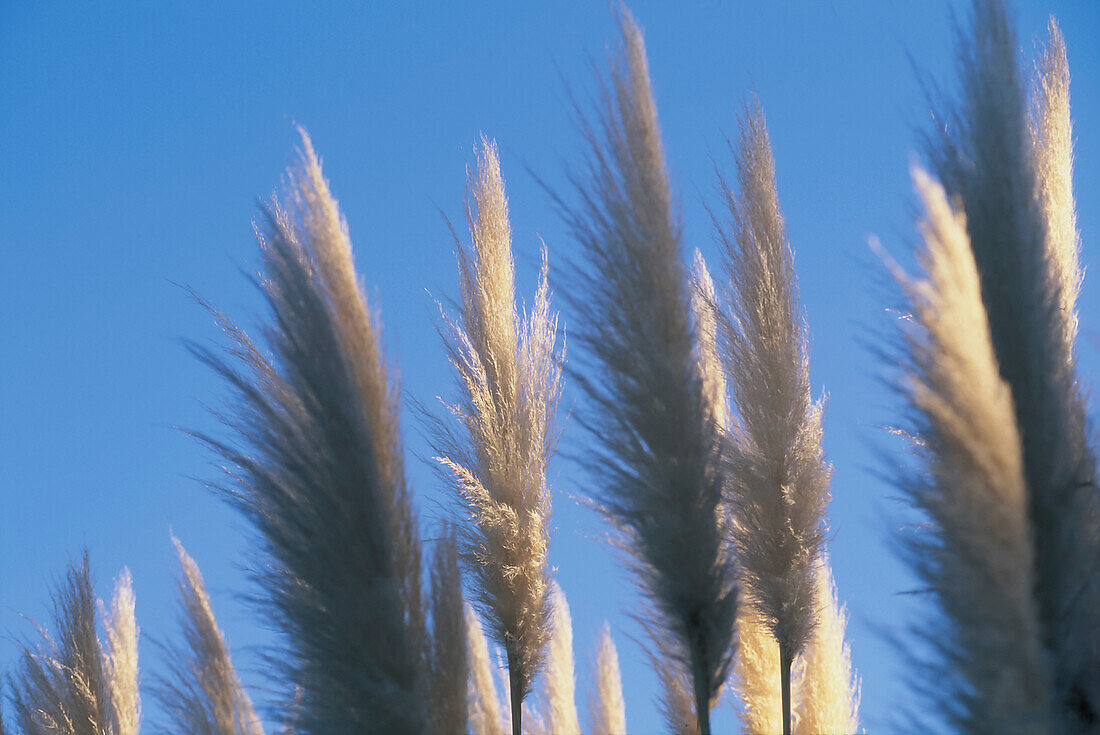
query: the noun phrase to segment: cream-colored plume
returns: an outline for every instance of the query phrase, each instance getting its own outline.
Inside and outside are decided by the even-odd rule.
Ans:
[[[552,631],[548,647],[544,678],[547,724],[553,735],[580,735],[580,727],[575,700],[575,666],[573,644],[572,620],[567,600],[559,585],[554,583],[551,590]]]
[[[1082,275],[1079,263],[1080,246],[1073,189],[1073,143],[1069,93],[1070,77],[1064,40],[1056,21],[1051,17],[1049,25],[1049,40],[1039,59],[1032,94],[1032,113],[1028,122],[1038,185],[1038,197],[1045,219],[1048,257],[1060,295],[1058,319],[1062,322],[1064,342],[1072,348],[1077,333],[1077,299],[1080,289]]]
[[[823,556],[818,563],[816,582],[819,622],[798,663],[799,671],[795,679],[797,683],[795,697],[797,703],[794,731],[795,735],[818,735],[822,733],[857,733],[859,729],[859,683],[852,667],[849,645],[845,638],[847,614],[839,602],[828,558]]]
[[[116,735],[138,735],[140,730],[141,704],[138,682],[138,641],[139,631],[135,616],[135,600],[132,585],[132,577],[128,568],[124,568],[117,579],[110,609],[104,617],[104,627],[108,638],[104,659],[115,717]]]
[[[465,607],[465,615],[469,655],[468,717],[473,735],[500,735],[503,717],[493,676],[493,666],[486,638],[482,626],[474,609],[467,603]]]
[[[198,566],[179,541],[173,537],[182,572],[179,582],[179,592],[183,610],[183,629],[185,646],[173,652],[172,664],[174,679],[161,687],[162,704],[177,727],[197,735],[264,735],[262,724],[236,672],[223,633],[218,625]]]
[[[510,680],[510,699],[514,733],[521,725],[522,702],[542,664],[550,629],[548,542],[551,504],[546,472],[555,439],[554,418],[559,392],[562,358],[556,347],[557,316],[551,310],[545,254],[533,305],[521,320],[516,305],[507,202],[495,143],[483,139],[476,172],[470,177],[467,213],[473,249],[459,246],[460,314],[455,318],[445,318],[444,336],[448,355],[458,378],[459,399],[448,406],[459,428],[436,422],[435,448],[470,516],[459,529],[464,541],[464,557],[477,602],[493,639],[506,650]]]
[[[618,654],[610,633],[610,627],[606,621],[600,630],[597,643],[595,688],[589,702],[592,735],[626,735],[626,719]]]
[[[691,300],[696,336],[696,345],[704,390],[713,411],[716,424],[723,430],[729,430],[730,418],[727,399],[726,383],[719,352],[716,314],[717,298],[712,278],[701,252],[696,248],[693,261],[692,276],[693,286]]]
[[[778,674],[780,670],[779,649],[769,629],[761,621],[757,613],[747,606],[743,606],[738,610],[737,627],[737,650],[732,678],[735,703],[738,709],[738,719],[745,732],[763,735],[774,735],[783,731],[781,688]]]
[[[913,565],[936,598],[951,624],[928,636],[958,677],[941,679],[933,694],[950,720],[962,732],[1049,733],[1046,709],[1051,700],[1050,682],[1033,592],[1034,571],[1022,450],[1010,388],[999,372],[978,273],[963,213],[954,211],[942,187],[919,168],[912,174],[927,213],[919,225],[925,244],[919,259],[927,277],[913,281],[895,269],[912,305],[913,327],[904,332],[911,365],[906,395],[920,417],[912,433],[923,470],[903,480],[901,486],[931,521],[927,532],[909,540]]]

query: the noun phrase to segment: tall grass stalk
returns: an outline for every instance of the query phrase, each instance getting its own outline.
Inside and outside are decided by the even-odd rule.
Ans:
[[[501,712],[500,702],[493,678],[493,668],[486,637],[475,610],[467,603],[464,607],[464,615],[470,659],[468,691],[468,714],[470,729],[474,735],[501,735],[500,723],[504,721]]]
[[[1073,339],[1076,329],[1075,298],[1080,277],[1071,185],[1072,155],[1064,45],[1056,31],[1041,61],[1030,127],[1023,73],[1018,62],[1016,34],[1002,0],[974,0],[970,35],[960,34],[961,97],[944,117],[942,133],[932,139],[929,152],[933,167],[949,194],[961,199],[999,372],[1009,386],[1021,443],[1040,630],[1052,667],[1058,728],[1086,731],[1100,721],[1100,566],[1096,558],[1097,519],[1100,515],[1095,458],[1089,442],[1085,408],[1077,378]]]
[[[494,640],[504,648],[508,662],[513,735],[521,733],[522,705],[541,666],[550,632],[548,544],[551,502],[546,470],[556,437],[554,418],[560,390],[561,353],[556,347],[557,315],[551,311],[545,254],[533,305],[523,318],[517,313],[508,208],[496,145],[483,139],[475,174],[470,176],[467,215],[473,248],[458,245],[460,296],[458,317],[446,319],[443,334],[449,357],[458,378],[459,399],[448,406],[459,429],[437,423],[436,449],[470,515],[459,527],[463,538],[463,555],[481,612]]]
[[[546,695],[547,724],[553,735],[580,735],[580,727],[575,700],[575,660],[573,646],[572,620],[568,603],[559,585],[554,582],[551,593],[552,619],[552,631],[548,646],[544,683]]]
[[[912,321],[903,334],[908,356],[905,394],[914,412],[910,432],[921,465],[900,483],[914,505],[930,518],[929,530],[908,540],[912,565],[935,596],[946,620],[944,625],[926,628],[925,641],[939,653],[940,665],[922,672],[933,683],[925,686],[941,712],[960,733],[1053,733],[1047,714],[1051,688],[1034,590],[1035,578],[1022,444],[1017,428],[1011,389],[999,372],[965,215],[953,210],[942,187],[919,169],[913,175],[927,214],[919,225],[925,243],[919,259],[926,278],[917,281],[898,273],[912,308]]]
[[[747,602],[778,643],[784,734],[791,735],[791,665],[811,638],[816,621],[815,564],[823,550],[831,470],[825,462],[821,446],[821,405],[811,399],[806,326],[798,299],[792,252],[779,205],[772,153],[763,115],[755,101],[741,121],[739,143],[731,144],[736,164],[738,188],[736,192],[722,179],[721,188],[728,210],[727,222],[714,218],[724,252],[729,283],[728,309],[719,320],[724,363],[739,424],[734,440],[738,478],[729,497],[733,518],[731,530]]]
[[[110,608],[104,611],[103,624],[107,639],[104,654],[104,665],[108,678],[112,707],[115,717],[115,735],[139,735],[141,719],[141,702],[138,678],[138,644],[139,630],[136,622],[133,583],[129,569],[124,568],[117,579]]]
[[[119,732],[119,727],[136,723],[136,662],[131,641],[136,642],[137,630],[132,621],[132,592],[129,588],[129,573],[124,571],[120,577],[111,626],[120,646],[116,649],[104,649],[97,635],[96,601],[86,552],[80,563],[72,563],[53,595],[53,639],[42,628],[43,640],[37,645],[22,645],[18,667],[13,675],[11,700],[15,724],[21,735],[101,735]]]
[[[199,568],[178,540],[172,538],[182,567],[178,586],[182,612],[181,619],[184,645],[170,651],[171,679],[162,679],[157,689],[162,707],[171,720],[173,729],[193,735],[263,735],[262,723],[239,679],[223,634],[217,623]]]
[[[258,283],[272,314],[260,332],[266,351],[224,316],[216,315],[229,343],[222,352],[195,345],[194,352],[222,376],[233,391],[234,405],[226,420],[231,438],[200,437],[226,462],[226,479],[218,485],[260,533],[263,557],[254,569],[270,619],[283,634],[284,651],[272,658],[289,691],[299,692],[296,731],[304,735],[423,733],[426,724],[423,710],[425,630],[420,574],[420,544],[404,471],[397,388],[388,375],[380,341],[380,322],[369,306],[354,270],[348,228],[330,191],[308,137],[303,133],[300,160],[289,170],[283,198],[264,210],[257,230],[264,262]]]
[[[589,700],[589,711],[592,735],[626,735],[626,717],[618,655],[610,631],[610,626],[605,622],[599,633],[596,646],[595,686]]]
[[[435,542],[430,570],[431,636],[431,647],[428,671],[429,694],[428,711],[430,730],[434,735],[449,735],[466,732],[468,720],[467,690],[470,671],[466,624],[458,555],[458,542],[454,527],[448,524],[442,536]]]
[[[793,677],[797,684],[795,693],[796,709],[794,729],[795,735],[818,735],[822,733],[859,733],[859,682],[851,663],[850,647],[845,638],[847,614],[837,597],[837,593],[828,559],[824,556],[819,560],[816,576],[816,602],[818,609],[819,621],[810,640],[797,663],[798,673]]]
[[[747,606],[740,606],[737,619],[737,651],[732,680],[738,706],[738,719],[745,732],[772,735],[783,731],[783,708],[780,683],[775,675],[779,668],[779,649],[769,628],[761,621],[758,613]]]
[[[1077,227],[1073,180],[1073,138],[1069,94],[1070,77],[1064,39],[1055,20],[1050,18],[1048,42],[1038,58],[1031,94],[1031,112],[1028,122],[1029,137],[1039,184],[1039,202],[1046,225],[1047,252],[1060,298],[1056,318],[1061,324],[1061,341],[1071,349],[1077,335],[1077,299],[1080,291],[1082,276],[1079,260],[1080,239]]]
[[[680,226],[674,210],[641,31],[627,10],[616,13],[622,39],[618,53],[611,60],[610,80],[601,81],[598,120],[579,122],[590,149],[585,172],[572,176],[581,202],[576,207],[557,200],[587,259],[573,280],[579,288],[570,296],[583,325],[577,332],[590,360],[590,370],[577,378],[588,396],[591,410],[580,418],[598,442],[587,463],[594,477],[593,499],[614,528],[648,607],[643,615],[659,649],[669,653],[688,675],[699,730],[709,735],[709,712],[729,671],[736,596],[733,571],[727,554],[721,501],[725,480],[721,458],[721,441],[697,362],[690,312],[691,289],[684,264]]]

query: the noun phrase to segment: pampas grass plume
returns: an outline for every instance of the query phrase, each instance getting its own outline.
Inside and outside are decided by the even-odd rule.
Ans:
[[[460,400],[448,406],[458,425],[457,431],[438,421],[435,440],[439,460],[469,511],[469,520],[460,526],[464,543],[463,554],[478,605],[494,639],[507,654],[513,732],[518,734],[522,719],[522,704],[542,663],[550,631],[548,542],[551,504],[546,472],[555,439],[554,417],[560,389],[561,354],[556,347],[557,315],[551,311],[545,254],[534,302],[522,320],[517,313],[507,202],[495,144],[483,139],[476,170],[469,180],[468,222],[473,243],[472,249],[459,245],[460,313],[456,318],[446,318],[443,332],[448,353],[458,378]]]
[[[299,696],[296,729],[305,735],[334,735],[345,732],[420,735],[425,727],[423,708],[425,631],[418,530],[405,480],[397,387],[390,381],[380,343],[380,324],[370,309],[354,270],[349,231],[325,180],[309,139],[303,131],[300,161],[288,171],[284,197],[265,210],[259,232],[264,268],[258,283],[273,314],[261,332],[271,355],[261,350],[244,331],[217,315],[229,343],[224,354],[196,346],[193,350],[228,382],[236,401],[225,421],[233,433],[230,440],[202,437],[226,462],[228,475],[220,487],[253,524],[263,540],[263,558],[255,571],[271,621],[282,631],[285,650],[274,656],[289,699]]]
[[[467,602],[464,606],[464,617],[470,657],[468,692],[468,712],[470,727],[473,735],[499,735],[503,731],[501,725],[506,720],[501,712],[500,702],[493,677],[493,666],[486,637],[475,610]]]
[[[54,637],[50,639],[42,629],[43,639],[38,646],[22,645],[19,669],[13,675],[11,701],[17,726],[22,735],[100,735],[111,732],[116,723],[112,683],[105,656],[96,632],[96,601],[90,574],[87,551],[80,564],[72,563],[53,596],[54,611],[53,615]],[[118,701],[125,702],[127,697],[120,691]]]
[[[740,424],[735,439],[736,465],[739,475],[729,499],[733,516],[731,530],[748,602],[779,644],[784,733],[790,733],[790,666],[811,638],[816,621],[814,565],[823,550],[831,471],[822,453],[822,405],[811,400],[806,326],[799,304],[791,249],[779,205],[772,152],[763,114],[755,100],[742,121],[739,142],[733,149],[739,185],[736,193],[723,180],[719,182],[730,214],[728,224],[715,219],[730,279],[729,310],[720,320],[724,362]]]
[[[223,634],[218,625],[198,566],[179,541],[172,537],[181,566],[179,584],[184,646],[171,652],[172,679],[163,680],[158,688],[162,705],[172,719],[173,726],[193,735],[263,735],[262,724],[236,672]]]
[[[647,604],[644,618],[658,648],[674,658],[676,668],[688,673],[698,729],[709,735],[709,711],[729,671],[736,595],[732,567],[727,556],[721,500],[725,481],[719,435],[698,363],[691,319],[691,285],[684,265],[680,226],[675,216],[641,31],[625,7],[616,12],[623,44],[612,61],[610,79],[601,82],[600,115],[595,125],[581,117],[580,126],[590,147],[586,172],[573,178],[581,204],[575,207],[558,200],[570,228],[585,252],[586,261],[573,280],[580,287],[570,297],[583,321],[579,336],[591,360],[591,378],[580,372],[576,378],[590,398],[591,412],[581,417],[598,441],[587,461],[598,489],[590,496],[613,526]]]
[[[738,719],[745,732],[763,735],[774,735],[783,731],[783,714],[780,683],[776,674],[780,669],[779,649],[770,630],[760,619],[758,613],[744,605],[738,612],[737,623],[737,650],[732,679],[735,699],[738,704]]]
[[[1034,571],[1033,582],[1042,639],[1051,663],[1057,711],[1055,726],[1067,731],[1087,731],[1100,717],[1100,570],[1096,562],[1096,518],[1100,516],[1096,461],[1090,442],[1085,405],[1077,375],[1075,350],[1076,316],[1073,305],[1080,278],[1071,186],[1072,142],[1068,102],[1068,69],[1060,36],[1055,30],[1041,59],[1030,121],[1015,32],[1004,0],[974,0],[970,32],[960,35],[961,97],[945,118],[944,129],[930,142],[929,153],[935,172],[949,194],[960,199],[977,270],[998,371],[1009,386],[1021,443]]]
[[[589,710],[591,722],[591,735],[626,735],[626,719],[618,654],[612,638],[609,624],[605,622],[599,632],[596,647],[596,666],[595,687],[589,703]]]
[[[1032,93],[1032,113],[1029,119],[1029,134],[1038,180],[1039,200],[1047,227],[1047,247],[1060,298],[1057,316],[1062,322],[1064,344],[1073,345],[1077,332],[1077,298],[1080,291],[1082,274],[1079,263],[1080,242],[1077,228],[1073,186],[1073,141],[1069,94],[1070,77],[1064,39],[1056,21],[1050,18],[1048,41],[1039,58]]]
[[[1028,530],[1027,490],[1020,436],[1016,427],[1011,390],[999,372],[965,217],[953,210],[942,187],[919,169],[912,174],[927,213],[920,227],[926,245],[920,256],[927,280],[911,280],[896,270],[912,305],[913,327],[904,334],[910,362],[906,396],[916,411],[915,449],[924,467],[900,483],[915,505],[930,517],[932,535],[911,538],[909,549],[914,567],[936,597],[948,621],[945,627],[923,634],[939,654],[943,667],[921,672],[937,684],[928,691],[959,732],[1049,733],[1045,710],[1051,696],[1034,592],[1034,566]]]
[[[718,331],[716,311],[718,304],[714,283],[702,253],[696,248],[691,273],[693,285],[691,300],[696,335],[699,369],[702,376],[703,387],[717,426],[724,431],[729,430],[731,417],[729,413],[726,382],[718,347]]]
[[[429,699],[428,712],[430,731],[435,735],[448,735],[465,732],[468,720],[467,691],[469,676],[469,658],[465,615],[458,556],[458,544],[453,526],[447,525],[442,536],[435,542],[430,572],[431,632],[430,664],[428,668]]]
[[[559,585],[554,583],[551,590],[552,622],[552,631],[548,646],[544,683],[546,696],[547,723],[553,735],[580,735],[580,727],[575,700],[575,669],[572,622],[569,606],[565,596]]]
[[[104,654],[104,665],[107,675],[116,729],[114,735],[139,735],[141,719],[141,702],[138,684],[138,628],[135,615],[135,602],[132,579],[129,569],[124,568],[117,579],[110,607],[104,616],[104,626],[107,638],[107,645]]]
[[[849,733],[853,735],[859,731],[859,682],[853,670],[849,646],[845,639],[847,617],[844,607],[839,603],[830,565],[826,556],[819,559],[816,577],[818,614],[819,622],[798,663],[799,672],[795,679],[797,683],[795,697],[797,704],[794,729],[795,735],[819,735],[823,733]]]

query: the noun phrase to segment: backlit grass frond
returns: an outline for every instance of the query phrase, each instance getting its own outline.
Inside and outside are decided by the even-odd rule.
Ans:
[[[436,450],[469,514],[459,525],[467,571],[475,593],[474,598],[494,640],[504,648],[508,661],[514,729],[521,723],[521,703],[541,667],[550,631],[548,548],[551,500],[546,474],[556,438],[555,413],[559,397],[562,355],[557,346],[557,315],[551,310],[545,253],[534,302],[521,318],[516,303],[507,202],[495,144],[483,139],[475,175],[470,175],[467,211],[472,248],[458,244],[460,296],[458,317],[446,319],[442,329],[447,351],[458,380],[458,400],[448,405],[458,428],[437,422]]]
[[[997,366],[1010,389],[1022,448],[1040,632],[1051,663],[1059,728],[1086,730],[1100,719],[1100,564],[1095,560],[1100,506],[1095,457],[1090,445],[1085,408],[1077,376],[1073,338],[1076,320],[1072,304],[1079,279],[1071,181],[1072,141],[1068,111],[1068,72],[1057,32],[1040,62],[1031,130],[1016,35],[1003,0],[974,0],[970,30],[960,33],[961,95],[943,119],[944,130],[931,141],[929,153],[934,169],[949,195],[960,199],[977,268]]]
[[[738,720],[745,732],[763,735],[772,735],[783,732],[783,713],[781,696],[779,651],[777,643],[769,628],[761,621],[756,611],[745,605],[738,610],[737,625],[737,650],[732,678],[734,703],[737,708]]]
[[[692,310],[695,327],[699,365],[705,392],[717,426],[722,430],[728,430],[730,421],[726,383],[718,345],[718,326],[715,312],[718,302],[713,281],[701,252],[696,248],[691,275],[693,287],[691,298]]]
[[[468,718],[467,690],[469,678],[469,659],[465,613],[458,553],[458,543],[453,526],[448,524],[434,545],[430,570],[431,646],[428,674],[429,693],[428,712],[430,731],[434,735],[449,735],[466,732]]]
[[[824,548],[831,469],[825,461],[822,446],[822,403],[811,398],[806,324],[799,302],[793,255],[779,203],[773,155],[763,113],[755,98],[741,122],[738,144],[730,144],[737,170],[737,190],[719,179],[728,217],[713,216],[724,253],[728,286],[719,319],[723,360],[737,420],[736,432],[730,432],[730,458],[736,480],[729,485],[730,529],[746,601],[754,612],[753,622],[764,624],[778,644],[783,733],[791,733],[791,666],[812,636],[817,621],[813,569]]]
[[[573,176],[579,202],[575,207],[557,199],[567,221],[586,258],[571,280],[577,289],[569,295],[581,323],[574,333],[586,349],[587,370],[578,370],[577,379],[590,400],[580,419],[596,440],[587,460],[594,488],[589,494],[613,527],[646,602],[644,615],[660,646],[689,674],[700,730],[709,734],[709,711],[729,671],[736,595],[733,570],[728,557],[721,503],[725,480],[720,437],[697,358],[691,314],[692,288],[685,265],[680,225],[674,209],[641,31],[625,8],[616,13],[623,41],[611,61],[610,78],[601,82],[597,119],[579,122],[590,149],[585,170]]]
[[[229,343],[222,352],[195,346],[195,353],[226,379],[234,401],[226,421],[230,437],[201,437],[226,461],[226,476],[220,487],[253,525],[262,542],[262,557],[254,570],[270,620],[281,631],[284,650],[274,657],[289,700],[298,691],[296,730],[303,735],[423,733],[425,725],[423,708],[425,627],[421,595],[419,534],[406,483],[399,423],[399,390],[389,377],[380,342],[380,321],[371,311],[354,270],[349,230],[324,178],[308,137],[303,133],[300,161],[288,171],[284,197],[263,211],[258,233],[264,263],[258,282],[271,313],[256,342],[228,319],[216,315]]]
[[[172,537],[182,567],[178,584],[181,612],[180,620],[183,633],[183,645],[170,650],[170,678],[161,679],[158,690],[161,706],[171,721],[173,730],[193,735],[263,735],[262,723],[241,683],[231,659],[228,646],[218,625],[198,566],[179,541]]]
[[[1035,580],[1023,456],[1010,387],[999,373],[979,277],[963,213],[953,210],[942,187],[918,169],[913,177],[927,213],[919,225],[925,244],[919,255],[925,278],[917,280],[898,274],[911,305],[912,321],[903,331],[909,361],[904,393],[913,410],[914,426],[909,429],[920,466],[900,483],[913,505],[927,515],[929,523],[908,541],[911,563],[942,609],[944,625],[935,626],[925,619],[922,635],[939,656],[939,664],[919,673],[939,712],[962,733],[1052,733],[1047,711],[1052,692],[1034,592]]]
[[[591,723],[591,735],[626,735],[626,717],[618,655],[610,631],[610,626],[605,622],[600,631],[596,646],[596,657],[595,686],[589,701],[589,712]]]
[[[859,733],[859,680],[853,670],[849,645],[845,637],[848,614],[838,600],[828,557],[822,557],[819,561],[816,577],[817,602],[819,622],[798,663],[799,673],[795,678],[797,684],[794,698],[797,703],[794,730],[795,735],[819,735],[823,733]]]
[[[811,399],[806,328],[797,293],[792,252],[779,206],[771,148],[762,112],[757,104],[748,109],[734,153],[738,185],[737,192],[720,182],[730,219],[718,225],[730,286],[727,299],[729,311],[720,321],[724,363],[740,428],[737,444],[739,477],[729,498],[733,515],[732,531],[747,600],[776,639],[788,662],[800,653],[815,626],[814,565],[823,548],[831,471],[822,453],[821,405]]]
[[[568,603],[559,585],[554,583],[551,590],[552,630],[548,646],[546,668],[544,674],[547,724],[553,735],[580,735],[580,727],[575,700],[575,690],[576,686],[572,620]]]
[[[110,607],[104,616],[104,627],[107,639],[104,654],[104,667],[107,675],[116,730],[111,735],[139,735],[141,719],[141,700],[138,681],[138,640],[139,632],[135,615],[135,601],[132,578],[129,569],[124,568],[117,579]]]
[[[504,730],[500,724],[504,721],[493,676],[493,666],[488,647],[488,643],[477,615],[472,607],[467,603],[464,607],[464,618],[470,657],[468,691],[468,714],[470,726],[473,735],[500,735]]]
[[[1064,39],[1055,20],[1051,17],[1049,25],[1049,39],[1038,60],[1031,98],[1031,112],[1028,129],[1039,185],[1039,199],[1047,229],[1047,249],[1060,299],[1057,317],[1062,323],[1064,341],[1068,346],[1074,343],[1077,331],[1077,302],[1082,276],[1079,260],[1080,245],[1073,188],[1073,140],[1069,93],[1070,77]]]
[[[19,664],[13,675],[11,700],[15,725],[22,735],[110,735],[116,726],[111,677],[96,629],[96,603],[86,551],[80,563],[72,563],[53,594],[53,638],[42,629],[43,640],[37,645],[21,645]]]

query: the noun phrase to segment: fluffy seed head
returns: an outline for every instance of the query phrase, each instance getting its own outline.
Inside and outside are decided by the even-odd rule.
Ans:
[[[551,590],[552,622],[552,633],[549,641],[545,677],[546,708],[549,730],[556,735],[580,735],[580,726],[575,701],[575,672],[572,621],[568,603],[559,585],[554,583]]]
[[[460,525],[464,543],[463,554],[477,602],[494,640],[505,648],[512,676],[524,697],[541,665],[550,629],[548,544],[551,503],[546,471],[556,437],[554,417],[560,389],[561,354],[556,347],[557,316],[550,308],[545,250],[538,288],[530,311],[521,318],[516,308],[507,203],[495,144],[483,139],[476,172],[470,176],[467,212],[473,248],[457,247],[461,296],[457,318],[446,318],[442,329],[447,351],[458,379],[459,399],[448,406],[458,428],[437,422],[435,444],[441,465],[467,507],[468,521]]]
[[[925,245],[919,256],[927,278],[915,281],[897,273],[912,305],[912,327],[904,333],[909,375],[903,391],[914,410],[914,426],[906,432],[913,436],[920,467],[899,482],[912,501],[931,521],[920,535],[907,540],[912,564],[934,594],[946,624],[923,633],[940,660],[922,675],[937,684],[928,691],[939,709],[963,732],[1048,732],[1045,711],[1050,695],[1036,606],[1033,598],[1034,570],[1028,524],[1027,494],[1023,455],[1009,386],[998,371],[978,273],[968,236],[965,216],[953,210],[942,187],[918,169],[913,177],[927,213],[920,226]]]
[[[139,735],[141,715],[141,705],[138,684],[138,628],[135,615],[135,602],[130,571],[125,567],[117,579],[114,593],[109,611],[104,616],[104,626],[107,637],[107,645],[104,655],[104,666],[108,676],[112,705],[115,715],[116,735]]]
[[[468,688],[468,706],[470,727],[474,735],[500,735],[502,719],[500,703],[493,677],[493,667],[485,634],[475,611],[469,604],[464,604],[464,616],[470,656],[470,668]]]
[[[265,608],[284,637],[285,650],[276,656],[288,699],[298,697],[296,728],[303,735],[333,735],[350,731],[391,735],[423,732],[425,624],[421,595],[419,534],[405,478],[398,414],[399,393],[386,372],[377,317],[371,311],[354,270],[349,232],[304,131],[301,159],[288,173],[284,197],[265,210],[258,232],[264,263],[259,285],[272,313],[261,332],[269,352],[261,350],[245,332],[218,314],[229,344],[223,354],[198,346],[193,350],[228,382],[236,400],[226,421],[232,433],[230,439],[201,438],[225,460],[227,479],[218,486],[252,522],[263,542],[263,557],[255,568]]]
[[[691,315],[691,286],[684,263],[680,225],[674,211],[641,31],[625,8],[617,13],[623,43],[611,62],[610,78],[601,82],[598,119],[579,122],[590,148],[585,172],[574,176],[580,205],[558,202],[586,257],[572,279],[578,289],[569,297],[580,318],[579,339],[586,348],[586,368],[575,377],[588,395],[590,410],[579,418],[598,440],[586,459],[596,488],[590,496],[617,532],[616,539],[648,604],[644,616],[658,646],[686,672],[703,721],[728,672],[736,597],[720,505],[725,478],[718,431],[697,358]]]
[[[96,603],[86,551],[80,564],[72,563],[53,596],[54,612],[53,616],[54,638],[50,638],[43,629],[43,639],[39,645],[22,645],[19,667],[13,679],[11,700],[17,727],[25,735],[102,735],[112,732],[116,722],[110,675],[106,668],[104,653],[96,633]]]
[[[799,672],[795,679],[798,683],[795,735],[816,735],[822,733],[857,733],[859,729],[859,682],[852,669],[850,648],[845,638],[847,616],[843,607],[838,601],[830,566],[826,557],[818,562],[817,577],[817,603],[819,610],[819,624],[798,663]]]
[[[1090,446],[1085,407],[1077,377],[1073,338],[1077,326],[1072,302],[1079,282],[1071,178],[1072,151],[1068,109],[1068,74],[1057,33],[1041,59],[1030,124],[1015,32],[1003,0],[973,0],[972,28],[960,37],[961,94],[928,151],[937,175],[950,195],[960,197],[980,281],[997,367],[1010,388],[1022,447],[1034,565],[1035,594],[1044,646],[1049,650],[1061,728],[1073,732],[1100,720],[1100,599],[1100,570],[1095,562],[1095,539],[1100,507],[1095,457]]]
[[[748,606],[743,606],[738,610],[737,627],[737,651],[732,679],[735,700],[738,704],[738,719],[745,732],[756,733],[781,733],[783,729],[780,681],[778,675],[780,669],[779,648],[770,630],[760,619],[758,613]]]
[[[263,735],[262,723],[241,683],[231,659],[228,646],[218,625],[198,566],[179,541],[172,537],[181,566],[179,592],[182,609],[181,621],[185,645],[171,651],[172,679],[161,680],[158,690],[162,705],[172,719],[173,725],[195,735]]]
[[[779,206],[773,157],[763,115],[757,102],[746,111],[737,145],[731,144],[737,169],[738,191],[720,181],[728,212],[728,222],[714,221],[726,258],[729,309],[719,317],[723,358],[738,419],[735,446],[737,479],[728,498],[733,517],[731,530],[748,602],[792,661],[810,639],[815,623],[814,565],[823,548],[831,471],[822,452],[822,405],[811,400],[806,327],[798,299],[792,252]]]
[[[610,626],[605,622],[600,630],[596,651],[596,685],[589,704],[592,735],[626,735],[627,729],[618,654],[610,633]]]
[[[469,678],[469,660],[466,624],[458,556],[458,544],[453,526],[447,525],[442,536],[435,542],[431,568],[431,649],[428,669],[429,717],[430,732],[439,735],[465,732],[468,719],[467,690]]]

